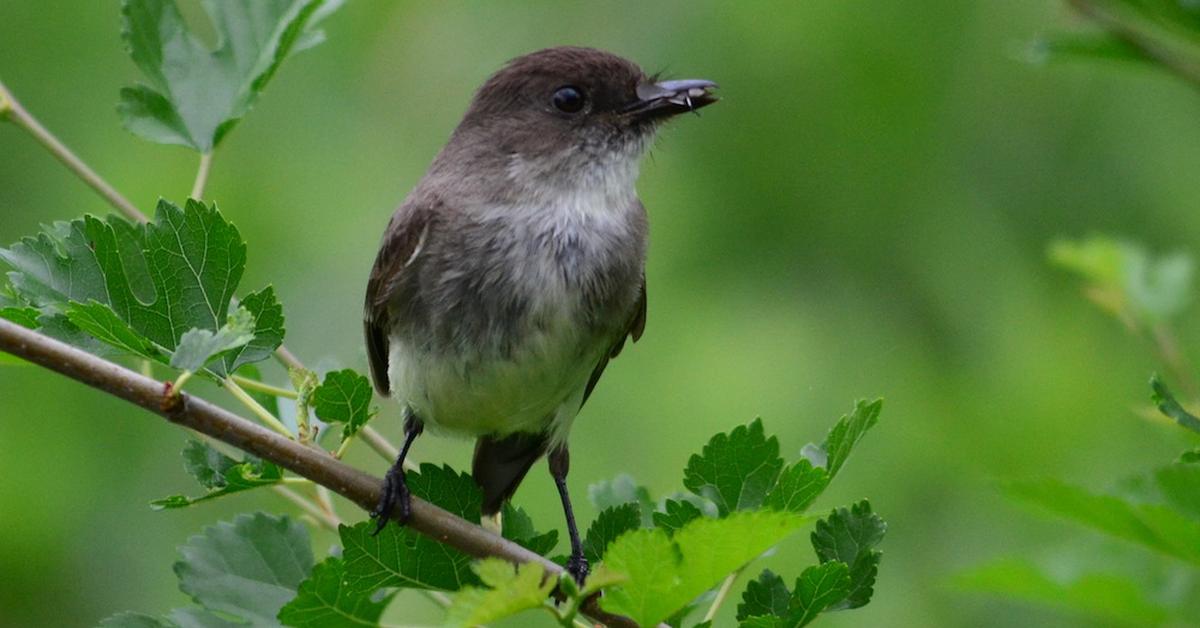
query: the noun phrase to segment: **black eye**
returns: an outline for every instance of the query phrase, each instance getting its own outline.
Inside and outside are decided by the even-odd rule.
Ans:
[[[585,103],[585,98],[581,90],[572,86],[564,86],[555,91],[552,100],[554,106],[561,111],[568,113],[577,113],[582,109]]]

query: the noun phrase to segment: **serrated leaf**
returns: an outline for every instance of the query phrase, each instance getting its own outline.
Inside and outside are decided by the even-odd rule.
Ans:
[[[791,594],[783,580],[777,575],[769,570],[764,570],[757,578],[748,582],[747,587],[742,596],[742,602],[738,605],[736,617],[740,621],[756,616],[766,616],[773,615],[782,617],[787,616]]]
[[[351,590],[369,592],[384,587],[420,588],[453,591],[479,582],[470,568],[471,558],[462,552],[398,525],[388,525],[377,535],[372,535],[375,525],[371,520],[351,526],[342,526],[339,531],[344,550],[347,585]],[[469,475],[455,472],[447,466],[440,467],[427,463],[421,465],[419,472],[407,472],[408,485],[413,495],[429,501],[473,523],[479,522],[482,497],[478,487]]]
[[[29,329],[35,329],[41,325],[37,322],[40,314],[38,310],[34,308],[25,306],[10,306],[0,308],[0,318],[8,320]]]
[[[640,506],[643,527],[650,527],[652,523],[651,516],[654,510],[654,503],[647,488],[639,484],[631,475],[622,473],[612,479],[589,484],[588,489],[588,499],[599,511],[631,502],[636,503]]]
[[[254,317],[245,308],[240,308],[227,318],[226,323],[214,333],[206,329],[192,329],[182,335],[178,346],[171,357],[170,366],[183,371],[195,372],[203,368],[211,361],[230,351],[243,347],[254,338]]]
[[[268,359],[282,343],[285,335],[285,320],[281,305],[277,300],[272,285],[251,294],[240,300],[240,307],[249,312],[253,318],[252,337],[246,344],[230,351],[225,357],[225,372],[232,373],[245,366]]]
[[[852,609],[866,605],[871,598],[882,552],[873,548],[881,542],[887,528],[886,523],[877,515],[872,512],[869,502],[863,500],[848,508],[839,508],[817,523],[811,537],[813,547],[822,563],[837,561],[849,566],[849,584],[844,599],[836,600],[835,609]]]
[[[829,484],[829,475],[822,467],[816,467],[806,459],[802,459],[785,468],[781,473],[776,484],[768,494],[764,502],[765,507],[777,510],[785,510],[802,514],[815,500]]]
[[[343,424],[342,439],[350,438],[365,425],[373,415],[370,405],[373,397],[373,388],[368,378],[350,369],[328,372],[323,381],[312,394],[311,403],[317,417],[326,422]]]
[[[761,419],[757,419],[748,425],[740,426],[729,433],[716,434],[704,447],[701,454],[692,455],[685,470],[684,486],[694,493],[714,502],[722,516],[738,510],[754,509],[761,505],[766,495],[774,484],[784,462],[779,455],[778,439],[765,437]]]
[[[127,353],[166,364],[168,360],[164,351],[135,331],[115,314],[109,306],[90,299],[87,304],[69,303],[65,306],[65,315],[71,323],[94,338]]]
[[[1161,626],[1169,617],[1168,611],[1154,603],[1140,587],[1127,577],[1109,574],[1086,574],[1067,582],[1061,582],[1048,576],[1039,568],[1025,561],[1014,559],[1004,559],[957,575],[953,581],[957,587],[965,590],[1001,595],[1024,602],[1048,606],[1088,615],[1100,619],[1119,622],[1133,626]]]
[[[145,75],[149,84],[122,89],[119,109],[124,125],[132,132],[151,141],[189,146],[204,154],[211,151],[250,108],[284,59],[296,50],[314,45],[322,36],[312,29],[318,19],[329,12],[316,13],[322,6],[321,0],[208,0],[202,4],[218,37],[218,49],[211,50],[190,30],[173,0],[125,0],[122,5],[122,34],[131,57]]]
[[[871,402],[857,401],[855,409],[851,414],[841,417],[827,435],[820,448],[828,455],[825,469],[830,480],[834,478],[849,456],[853,449],[871,427],[877,423],[882,406],[882,398]]]
[[[589,562],[594,564],[600,560],[609,544],[624,533],[641,527],[640,506],[636,503],[628,503],[608,508],[600,512],[587,531],[583,544],[585,557]]]
[[[653,625],[664,620],[695,598],[802,526],[805,519],[794,514],[768,511],[736,512],[723,519],[695,519],[670,537],[662,529],[639,529],[623,535],[611,544],[603,558],[604,568],[627,578],[623,584],[609,588],[600,603],[606,611],[627,615],[640,625]]]
[[[502,507],[502,536],[534,552],[544,556],[554,550],[558,542],[558,533],[556,529],[543,533],[538,533],[529,515],[521,508],[514,506],[509,502],[505,502]]]
[[[538,563],[527,563],[515,566],[501,559],[490,558],[479,561],[472,568],[486,587],[468,587],[454,595],[452,603],[447,612],[445,625],[452,627],[470,627],[496,621],[516,614],[523,611],[542,607],[555,586],[555,579],[546,577],[544,566]]]
[[[182,452],[185,470],[204,487],[210,489],[222,488],[228,484],[224,476],[225,472],[240,463],[205,442],[195,439],[189,439]]]
[[[6,249],[0,249],[0,259],[15,269],[9,276],[14,291],[24,300],[45,313],[39,319],[45,332],[92,351],[85,339],[99,338],[111,346],[162,361],[148,346],[158,347],[167,356],[178,348],[183,336],[195,328],[215,333],[226,324],[231,300],[245,267],[245,246],[236,228],[222,217],[215,207],[189,200],[184,209],[160,200],[154,222],[138,226],[112,216],[106,222],[90,216],[46,228],[37,237],[28,237]],[[224,376],[224,364],[214,361],[208,369]],[[251,344],[271,344],[270,338],[254,339]],[[267,325],[268,336],[279,331],[274,325]],[[81,326],[97,335],[83,334]]]
[[[245,460],[239,462],[225,455],[206,443],[191,439],[185,446],[183,453],[185,468],[209,492],[197,497],[174,495],[152,501],[150,506],[156,510],[181,508],[204,501],[260,487],[279,483],[283,476],[283,469],[276,464],[247,455]]]
[[[664,502],[664,511],[653,513],[653,525],[664,530],[670,535],[690,522],[703,516],[699,508],[687,501],[679,501],[668,499]]]
[[[202,606],[213,611],[227,613],[255,624],[275,625],[278,611],[295,596],[297,588],[313,569],[313,558],[306,528],[292,519],[257,513],[253,515],[240,515],[231,522],[222,522],[205,529],[202,535],[194,536],[180,550],[183,558],[174,565],[181,590]]]
[[[784,625],[797,628],[806,625],[812,621],[822,612],[829,609],[847,596],[851,585],[851,578],[847,564],[837,561],[832,561],[806,568],[798,579],[790,602],[788,615]]]
[[[1008,483],[1004,488],[1009,496],[1034,504],[1057,515],[1110,536],[1139,544],[1194,564],[1200,564],[1200,522],[1189,519],[1170,507],[1157,504],[1136,504],[1115,496],[1093,494],[1081,488],[1050,479]]]
[[[352,628],[364,626],[376,626],[384,610],[391,601],[390,595],[376,601],[370,594],[351,591],[345,584],[344,564],[340,558],[330,557],[315,566],[307,579],[300,583],[296,597],[283,606],[277,617],[284,625],[298,628]]]
[[[1156,375],[1151,378],[1152,400],[1163,414],[1176,421],[1179,425],[1196,433],[1200,433],[1200,419],[1183,408],[1159,377]]]

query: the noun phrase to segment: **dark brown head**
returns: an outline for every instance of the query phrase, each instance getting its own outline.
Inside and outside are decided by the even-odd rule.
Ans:
[[[646,75],[638,65],[614,54],[591,48],[561,47],[545,49],[514,59],[488,79],[478,91],[452,141],[460,158],[471,153],[473,159],[486,159],[482,153],[495,157],[511,158],[538,170],[569,171],[575,166],[640,157],[661,122],[678,114],[697,110],[716,101],[709,91],[717,86],[706,80],[659,81]]]

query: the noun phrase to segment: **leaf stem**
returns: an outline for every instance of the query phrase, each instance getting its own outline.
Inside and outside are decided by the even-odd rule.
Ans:
[[[274,386],[249,378],[239,375],[234,374],[230,378],[245,389],[281,398],[294,399],[298,399],[298,393],[294,391]]]
[[[316,505],[291,489],[284,486],[276,486],[272,487],[275,492],[294,504],[307,514],[312,517],[320,524],[333,531],[337,531],[341,522],[335,517],[325,512]]]
[[[211,167],[213,153],[209,152],[199,154],[200,158],[198,170],[191,190],[190,197],[196,200],[202,200],[202,196],[208,180]]]
[[[230,378],[224,378],[223,382],[227,390],[240,402],[265,424],[276,432],[290,439],[294,436],[289,431],[278,419],[255,400],[249,394]]]
[[[192,371],[184,371],[176,378],[172,384],[172,388],[173,394],[178,394],[182,389],[185,384],[194,374]]]
[[[741,575],[743,568],[739,568],[728,575],[722,583],[712,603],[702,619],[702,622],[708,621],[712,621],[715,617],[720,607],[728,596],[737,578]]]
[[[131,220],[142,223],[148,222],[147,217],[76,155],[27,111],[5,86],[0,81],[0,119],[10,120],[25,130],[57,159],[110,204]]]
[[[1146,24],[1144,20],[1141,28],[1118,15],[1116,11],[1102,7],[1094,0],[1067,0],[1068,4],[1084,17],[1092,21],[1118,39],[1132,46],[1157,61],[1180,77],[1191,83],[1193,87],[1200,87],[1200,62],[1193,58],[1187,58],[1171,45],[1144,31]]]
[[[165,403],[162,383],[6,320],[0,318],[0,350],[69,377],[161,416],[178,425],[212,437],[248,453],[273,462],[288,470],[329,488],[365,510],[373,509],[379,501],[382,484],[380,479],[342,463],[326,453],[281,436],[203,399],[181,393],[177,402]],[[514,563],[537,562],[553,577],[562,577],[563,567],[539,555],[421,499],[414,497],[408,527],[416,532],[475,557],[494,556]],[[631,619],[603,611],[594,599],[589,599],[580,609],[591,619],[614,628],[629,628],[637,626]]]

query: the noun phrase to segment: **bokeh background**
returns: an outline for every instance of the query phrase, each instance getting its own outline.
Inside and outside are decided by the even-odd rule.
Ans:
[[[722,103],[671,125],[645,163],[639,188],[652,220],[649,322],[644,340],[614,363],[575,427],[571,486],[581,502],[588,484],[627,471],[659,496],[678,490],[686,458],[712,434],[761,415],[791,460],[860,397],[886,397],[883,417],[815,511],[867,496],[890,524],[876,597],[866,609],[822,618],[827,626],[964,626],[1071,625],[1076,619],[956,590],[947,584],[953,573],[1004,553],[1038,557],[1079,532],[1006,501],[996,490],[997,479],[1052,475],[1097,489],[1176,455],[1183,435],[1137,418],[1155,362],[1144,346],[1080,297],[1075,280],[1046,264],[1047,241],[1097,232],[1131,237],[1157,250],[1195,250],[1200,232],[1195,166],[1200,160],[1200,97],[1168,76],[1118,65],[1031,65],[1023,57],[1031,38],[1072,21],[1053,0],[874,2],[811,0],[782,2],[426,3],[355,0],[327,21],[328,42],[287,62],[258,105],[217,151],[209,192],[250,243],[247,288],[274,283],[285,305],[291,349],[319,367],[364,366],[359,320],[363,286],[382,227],[454,127],[475,87],[507,58],[548,45],[571,43],[608,48],[675,77],[708,77],[721,83]],[[185,434],[147,414],[33,367],[0,367],[0,625],[87,626],[121,609],[159,613],[186,602],[170,572],[176,546],[207,524],[252,508],[290,513],[289,505],[264,491],[168,514],[149,510],[149,499],[196,490],[179,461]],[[149,209],[159,196],[182,201],[196,168],[193,152],[143,142],[121,130],[115,111],[117,89],[139,78],[120,45],[117,3],[5,0],[0,6],[0,77],[41,120],[137,204]],[[0,241],[10,243],[46,222],[110,210],[16,127],[0,124]],[[543,527],[562,526],[552,484],[539,468],[516,496]],[[416,458],[467,467],[470,444],[426,437],[415,450]],[[762,564],[793,575],[813,557],[800,538]],[[439,614],[422,598],[412,595],[392,607],[396,622],[433,623]],[[398,437],[397,408],[385,402],[377,427]],[[360,444],[349,459],[378,473],[385,466]],[[1196,325],[1184,325],[1184,346],[1200,347]],[[314,545],[322,554],[334,537],[318,533]]]

